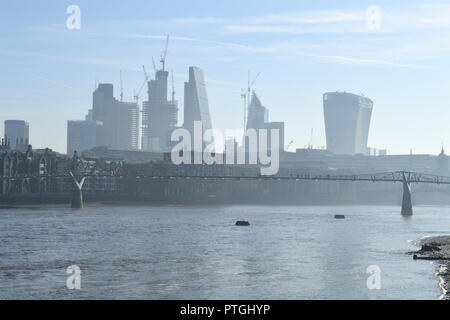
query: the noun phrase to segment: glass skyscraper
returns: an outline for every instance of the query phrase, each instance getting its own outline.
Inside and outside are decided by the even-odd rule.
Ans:
[[[327,150],[336,154],[348,155],[363,154],[367,154],[367,145],[373,102],[368,98],[364,96],[345,92],[328,92],[323,95],[324,119],[325,123]]]
[[[199,68],[192,65],[189,69],[189,81],[184,83],[184,122],[183,127],[187,129],[192,135],[195,121],[202,121],[203,131],[213,128],[212,127],[208,100],[203,71]]]

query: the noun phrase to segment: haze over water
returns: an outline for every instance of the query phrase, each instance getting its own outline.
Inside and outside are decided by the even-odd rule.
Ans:
[[[440,294],[437,279],[433,276],[436,265],[426,261],[415,261],[405,252],[417,249],[410,241],[429,235],[448,234],[450,223],[449,208],[440,207],[415,207],[414,217],[402,218],[398,207],[354,206],[331,207],[307,206],[271,206],[181,207],[92,207],[81,210],[54,208],[0,210],[0,299],[67,299],[82,298],[107,299],[347,299],[437,299]],[[66,289],[66,267],[77,264],[81,269],[81,290]],[[372,264],[381,267],[381,290],[367,290],[366,281],[369,276],[365,269]],[[235,220],[250,220],[251,227],[234,227]],[[333,214],[346,214],[346,220],[335,220]]]

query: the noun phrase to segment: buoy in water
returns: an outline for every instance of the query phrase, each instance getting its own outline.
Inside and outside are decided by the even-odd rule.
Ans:
[[[247,221],[236,221],[235,225],[238,226],[250,226],[250,223]]]

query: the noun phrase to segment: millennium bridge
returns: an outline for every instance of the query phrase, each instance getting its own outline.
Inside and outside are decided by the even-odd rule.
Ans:
[[[41,180],[56,178],[71,179],[73,187],[71,203],[71,208],[83,208],[83,185],[87,178],[113,178],[133,180],[140,182],[154,180],[168,181],[171,180],[208,180],[212,181],[239,180],[266,180],[271,181],[283,180],[298,181],[302,180],[319,181],[375,182],[386,182],[399,183],[402,185],[403,193],[401,209],[402,216],[411,216],[413,212],[411,194],[411,185],[420,183],[450,185],[450,177],[433,175],[407,171],[399,171],[370,174],[334,175],[329,174],[323,175],[300,174],[278,175],[213,175],[165,174],[122,174],[119,172],[114,172],[105,174],[101,173],[90,173],[72,172],[70,171],[66,174],[11,177],[0,177],[0,182],[33,179]]]
[[[297,175],[274,175],[270,176],[260,175],[253,176],[247,175],[220,175],[222,176],[206,175],[202,176],[198,175],[156,175],[114,176],[120,178],[124,178],[166,180],[186,179],[219,180],[285,180],[298,181],[302,180],[321,181],[337,181],[360,182],[397,182],[401,183],[403,190],[403,195],[401,209],[402,216],[411,216],[413,212],[411,194],[411,184],[415,183],[417,184],[421,183],[450,185],[450,177],[433,175],[407,171],[396,171],[394,172],[388,172],[372,174],[338,175],[311,175],[307,174]],[[111,175],[105,175],[99,174],[95,175],[75,175],[69,171],[69,175],[72,179],[75,185],[71,203],[72,208],[83,208],[83,201],[82,188],[86,177],[111,177]]]

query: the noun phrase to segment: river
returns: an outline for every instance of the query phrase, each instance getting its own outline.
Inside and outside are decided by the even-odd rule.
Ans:
[[[177,206],[155,207],[123,207],[90,207],[80,210],[61,208],[0,209],[0,299],[437,299],[440,294],[437,280],[434,275],[436,265],[428,261],[415,261],[405,252],[417,249],[412,242],[422,236],[448,234],[450,229],[450,207],[415,207],[414,217],[406,218],[400,216],[400,207],[378,206],[237,206],[211,207]],[[80,267],[80,290],[66,288],[67,268],[72,265]],[[379,289],[368,289],[367,280],[371,275],[366,272],[369,265],[379,268]],[[235,220],[249,220],[251,227],[234,226]],[[334,214],[344,214],[346,219],[333,219]]]

